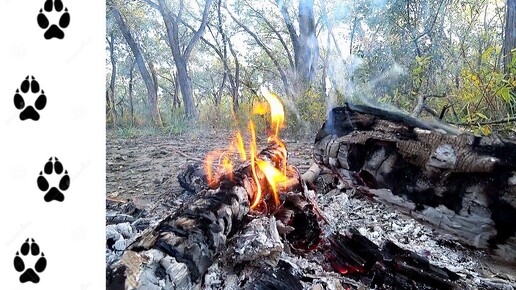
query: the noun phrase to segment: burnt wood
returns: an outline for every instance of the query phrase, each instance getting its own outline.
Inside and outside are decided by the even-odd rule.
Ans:
[[[193,201],[163,218],[158,224],[145,230],[126,250],[120,261],[112,265],[108,271],[115,278],[107,281],[107,289],[201,289],[203,273],[212,265],[218,254],[225,250],[227,240],[237,230],[241,228],[250,209],[250,205],[253,193],[256,192],[256,185],[252,177],[250,164],[246,163],[234,171],[231,178],[223,175],[215,185],[211,184],[209,189],[203,182],[205,178],[199,168],[189,168],[185,174],[179,177],[186,184],[193,180],[195,185],[190,184],[185,186],[188,190],[202,188]],[[284,149],[276,144],[271,144],[265,149],[257,157],[275,164],[278,155],[285,155]],[[265,188],[266,178],[258,175],[262,188]]]
[[[325,253],[327,260],[336,271],[353,278],[358,279],[367,285],[376,289],[461,289],[458,275],[447,269],[433,265],[425,258],[420,256],[415,253],[401,248],[389,240],[385,242],[381,249],[375,244],[359,233],[356,229],[350,228],[344,234],[334,233],[329,236],[325,248]]]
[[[383,201],[395,205],[403,211],[418,219],[429,223],[453,235],[466,244],[481,248],[493,248],[502,256],[511,260],[516,254],[516,142],[496,136],[479,137],[440,123],[420,120],[399,112],[393,112],[372,107],[347,104],[331,111],[328,118],[316,136],[314,151],[314,158],[317,164],[332,171],[344,187],[360,189]]]

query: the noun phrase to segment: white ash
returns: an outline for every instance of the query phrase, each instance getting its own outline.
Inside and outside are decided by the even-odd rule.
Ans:
[[[283,244],[281,241],[276,225],[276,220],[273,215],[272,217],[261,216],[251,220],[241,232],[233,239],[228,243],[229,255],[226,256],[234,263],[248,263],[255,266],[274,266],[278,263],[280,254],[283,250]]]
[[[204,277],[204,281],[203,290],[239,290],[239,277],[233,272],[231,268],[224,263],[220,261],[218,261],[208,268],[207,272]]]
[[[106,240],[112,240],[113,244],[110,248],[106,243],[106,261],[108,265],[109,265],[116,261],[120,258],[124,251],[130,243],[131,239],[135,237],[136,231],[132,225],[128,222],[105,226],[106,228]]]
[[[329,223],[329,227],[322,224],[326,234],[333,230],[344,234],[349,227],[357,228],[360,233],[376,244],[381,246],[386,240],[391,240],[403,248],[414,252],[426,258],[432,263],[455,272],[470,282],[472,289],[515,289],[514,276],[503,277],[499,279],[494,275],[492,270],[481,270],[484,266],[480,260],[483,251],[466,249],[454,242],[452,237],[444,236],[435,231],[431,227],[417,221],[384,204],[369,199],[351,190],[343,191],[337,189],[324,193],[307,192],[307,197],[314,199],[319,211]],[[227,248],[204,275],[202,288],[209,290],[221,289],[228,290],[240,289],[242,279],[253,279],[249,276],[258,267],[267,265],[274,267],[281,260],[288,262],[299,276],[307,278],[300,282],[306,290],[334,289],[345,289],[342,285],[348,284],[354,289],[369,289],[364,285],[330,269],[323,268],[324,262],[323,253],[313,252],[305,254],[291,253],[289,247],[279,235],[275,217],[251,217],[251,221],[228,241]],[[132,222],[106,226],[106,237],[115,241],[112,249],[106,248],[106,258],[108,266],[118,260],[125,247],[135,238],[138,231],[134,226],[141,218]],[[170,285],[166,277],[152,279],[153,268],[148,268],[145,279],[149,289]],[[161,261],[161,267],[170,268],[166,261]],[[236,270],[235,264],[244,265],[243,269]],[[447,244],[439,243],[446,240]]]
[[[337,189],[324,194],[319,195],[318,200],[319,206],[325,215],[334,225],[335,230],[342,232],[349,227],[354,227],[363,235],[376,244],[380,246],[387,240],[391,240],[403,248],[414,252],[426,258],[432,263],[438,266],[447,268],[464,277],[476,275],[477,262],[475,257],[467,251],[454,250],[439,244],[438,239],[443,238],[430,227],[419,222],[381,203],[369,200],[350,190],[343,192]],[[445,238],[451,241],[451,236]]]

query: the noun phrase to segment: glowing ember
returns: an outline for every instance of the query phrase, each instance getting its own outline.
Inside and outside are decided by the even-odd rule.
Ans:
[[[269,143],[276,145],[275,155],[270,157],[272,164],[267,161],[259,159],[256,141],[256,135],[254,121],[249,121],[250,145],[247,153],[241,133],[237,131],[235,139],[226,151],[218,150],[213,151],[208,154],[205,159],[205,169],[208,179],[208,183],[210,187],[217,187],[220,176],[225,175],[233,179],[233,166],[230,156],[238,154],[240,161],[249,161],[251,166],[252,176],[256,187],[253,193],[251,208],[255,208],[261,203],[264,196],[264,190],[261,185],[260,181],[260,177],[264,177],[268,184],[276,206],[280,205],[280,200],[278,190],[278,183],[288,180],[287,174],[286,153],[286,149],[284,144],[279,137],[279,131],[284,125],[284,109],[279,97],[265,89],[260,90],[267,102],[260,102],[253,104],[252,115],[263,115],[269,112],[271,113],[270,126],[271,135],[267,139]],[[217,169],[213,170],[215,166]]]

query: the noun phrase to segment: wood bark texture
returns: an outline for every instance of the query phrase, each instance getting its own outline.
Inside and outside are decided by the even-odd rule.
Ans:
[[[515,57],[511,50],[516,49],[516,0],[507,0],[506,5],[505,31],[503,47],[504,63],[505,74],[509,74],[510,63],[511,63],[513,57]]]
[[[370,107],[346,104],[346,106],[333,109],[325,123],[317,135],[314,148],[314,158],[319,165],[332,171],[339,179],[341,185],[360,189],[383,201],[394,205],[419,220],[425,221],[454,236],[464,243],[480,248],[493,248],[503,257],[510,259],[516,255],[516,142],[495,136],[481,137],[459,132],[455,129],[438,123],[426,122],[398,112],[392,112]]]

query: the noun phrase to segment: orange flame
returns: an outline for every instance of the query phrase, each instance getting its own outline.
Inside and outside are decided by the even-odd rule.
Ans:
[[[205,158],[204,166],[207,177],[208,185],[211,185],[217,182],[215,175],[213,171],[213,164],[215,160],[219,158],[222,153],[220,150],[214,150],[216,151],[209,152]]]
[[[253,105],[253,109],[252,114],[255,115],[263,115],[269,112],[268,104],[264,102],[258,102]]]
[[[263,173],[265,176],[273,192],[273,195],[276,206],[277,205],[281,204],[280,203],[279,195],[277,191],[277,184],[284,181],[288,180],[288,178],[280,171],[271,165],[267,162],[261,160],[257,160],[257,164],[259,168]]]
[[[240,159],[241,161],[245,161],[247,158],[244,145],[242,136],[240,132],[237,132],[236,138],[237,140],[237,147],[240,155]]]
[[[225,171],[228,172],[230,181],[231,180],[233,180],[233,166],[230,160],[227,156],[225,156],[222,162],[222,166]]]
[[[271,92],[264,88],[262,88],[261,91],[263,95],[269,104],[271,111],[271,125],[274,132],[274,137],[278,137],[280,128],[283,128],[284,124],[283,125],[285,115],[283,106],[277,95]]]
[[[256,173],[255,165],[256,151],[257,153],[256,142],[256,136],[254,127],[254,123],[250,120],[249,127],[251,134],[250,154],[251,162],[251,166],[253,177],[254,180],[257,187],[257,191],[253,198],[253,202],[251,206],[251,208],[255,208],[261,201],[262,194],[261,190],[261,186]]]
[[[279,130],[284,127],[284,109],[278,96],[265,89],[260,90],[267,102],[260,102],[253,104],[252,115],[263,115],[269,112],[271,113],[270,126],[271,135],[267,139],[269,143],[273,143],[280,147],[279,152],[276,152],[275,156],[271,156],[271,160],[274,164],[259,159],[258,156],[255,126],[252,120],[249,121],[250,145],[248,155],[240,132],[236,132],[236,137],[226,151],[218,150],[213,151],[207,154],[204,164],[209,186],[213,187],[218,184],[219,178],[222,174],[227,174],[232,180],[234,167],[231,161],[232,154],[238,154],[241,161],[249,160],[253,178],[256,188],[252,198],[251,207],[253,209],[257,207],[262,201],[264,190],[261,185],[258,175],[263,176],[269,185],[276,206],[280,205],[280,201],[277,184],[288,180],[287,174],[286,153],[286,149],[284,144],[279,137]],[[218,161],[217,165],[214,164],[215,160]],[[215,171],[213,167],[218,167]]]

